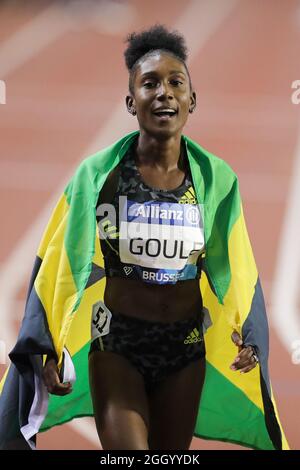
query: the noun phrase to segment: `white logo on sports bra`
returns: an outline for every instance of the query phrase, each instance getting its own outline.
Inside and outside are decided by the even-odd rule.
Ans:
[[[133,270],[133,268],[128,266],[126,266],[123,268],[126,275],[129,275]]]
[[[186,212],[186,217],[189,222],[193,225],[199,224],[200,220],[200,213],[197,207],[190,206],[192,207],[187,207]]]
[[[148,205],[136,203],[130,207],[128,211],[129,216],[137,218],[137,217],[150,219],[172,219],[180,221],[183,221],[183,211],[181,208],[181,206],[179,210],[172,208],[172,203],[170,208],[159,207],[162,205],[160,204],[156,204]]]

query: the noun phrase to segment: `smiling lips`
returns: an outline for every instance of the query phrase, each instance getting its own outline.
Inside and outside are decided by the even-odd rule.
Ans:
[[[171,118],[177,114],[177,112],[176,110],[172,108],[167,107],[165,108],[159,108],[153,111],[153,114],[161,119],[166,120],[170,119]]]

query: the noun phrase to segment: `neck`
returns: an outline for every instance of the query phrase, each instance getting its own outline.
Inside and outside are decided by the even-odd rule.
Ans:
[[[141,130],[136,150],[138,159],[141,165],[145,165],[154,166],[168,172],[178,168],[178,164],[181,151],[181,135],[176,136],[166,139],[160,140],[147,134]]]

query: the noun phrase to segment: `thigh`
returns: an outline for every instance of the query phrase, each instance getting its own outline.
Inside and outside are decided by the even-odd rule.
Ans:
[[[98,433],[103,449],[107,450],[120,449],[124,450],[141,449],[148,449],[148,423],[149,419],[148,408],[148,403],[142,376],[130,362],[119,354],[105,351],[91,353],[89,360],[89,367],[90,385],[93,403],[96,424]]]
[[[149,441],[150,449],[173,450],[179,449],[186,450],[189,448],[193,435],[196,423],[199,403],[205,375],[205,358],[201,358],[189,364],[180,370],[168,376],[154,387],[149,397],[150,422],[149,435]]]

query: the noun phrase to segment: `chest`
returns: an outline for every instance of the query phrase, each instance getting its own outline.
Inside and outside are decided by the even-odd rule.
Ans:
[[[155,188],[166,191],[170,191],[174,189],[179,187],[183,182],[185,177],[185,172],[179,169],[178,168],[172,171],[168,172],[160,171],[152,167],[146,166],[138,166],[138,172],[142,181],[149,187]]]

